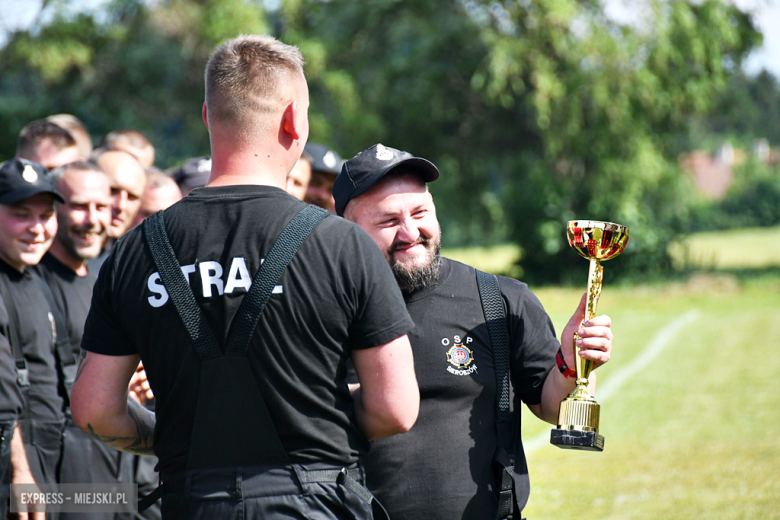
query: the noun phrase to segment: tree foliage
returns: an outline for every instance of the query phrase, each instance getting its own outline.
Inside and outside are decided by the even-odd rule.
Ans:
[[[710,113],[749,50],[762,39],[745,13],[718,0],[654,2],[654,20],[644,31],[618,26],[606,19],[598,0],[519,0],[513,1],[421,0],[282,0],[276,9],[266,10],[258,1],[164,0],[146,5],[139,0],[116,0],[100,14],[59,17],[35,31],[16,33],[0,54],[0,155],[10,156],[18,129],[30,120],[57,112],[72,112],[87,122],[96,137],[117,127],[134,127],[149,135],[158,146],[163,167],[208,151],[207,136],[200,120],[203,66],[213,45],[242,32],[267,32],[302,48],[312,97],[310,139],[331,145],[348,158],[378,141],[433,160],[443,173],[432,186],[447,245],[487,244],[510,239],[521,245],[526,280],[559,281],[582,271],[581,260],[565,246],[563,230],[568,219],[611,220],[633,228],[628,250],[606,272],[648,272],[668,266],[665,245],[688,217],[690,189],[675,160],[689,121]]]

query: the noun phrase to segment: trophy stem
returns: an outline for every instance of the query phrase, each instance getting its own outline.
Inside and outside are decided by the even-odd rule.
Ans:
[[[585,321],[592,319],[596,316],[596,309],[601,292],[603,283],[603,268],[598,258],[590,258],[587,292],[587,307]],[[575,362],[575,369],[577,376],[577,383],[580,384],[580,380],[584,380],[584,385],[587,386],[589,376],[593,368],[593,362],[590,360],[584,360],[579,355],[580,348],[576,346],[576,340],[580,338],[576,333],[574,338]]]

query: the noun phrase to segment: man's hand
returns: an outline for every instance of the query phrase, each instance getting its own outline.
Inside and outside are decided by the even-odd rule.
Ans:
[[[586,311],[586,294],[584,294],[575,312],[563,330],[561,349],[567,366],[571,369],[575,369],[575,358],[574,345],[576,332],[581,338],[576,340],[582,358],[593,360],[594,368],[607,362],[610,358],[613,336],[611,329],[611,319],[605,315],[596,317],[583,323]],[[537,417],[552,424],[557,424],[558,414],[561,401],[575,388],[575,377],[566,378],[555,366],[548,375],[544,383],[541,403],[527,406]],[[596,377],[592,372],[589,376],[588,390],[591,395],[595,395]]]
[[[11,484],[36,484],[28,463],[23,443],[20,427],[16,423],[11,443]],[[9,513],[9,518],[21,520],[45,520],[45,508],[40,505],[34,506],[42,511],[40,512],[18,513]],[[11,499],[13,502],[14,498],[12,495]]]
[[[584,323],[587,293],[582,296],[577,309],[563,330],[561,341],[561,346],[565,362],[573,370],[575,366],[574,333],[578,334],[580,338],[575,341],[580,350],[580,358],[594,361],[594,369],[609,361],[611,352],[613,336],[611,329],[611,318],[606,315],[598,316]]]
[[[142,362],[138,366],[129,383],[129,396],[139,403],[143,405],[148,401],[154,398],[154,395],[150,387]]]

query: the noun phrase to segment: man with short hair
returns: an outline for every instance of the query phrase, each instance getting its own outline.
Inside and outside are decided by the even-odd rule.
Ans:
[[[43,119],[34,121],[25,126],[20,132],[17,144],[16,157],[39,163],[50,170],[80,159],[80,153],[75,140],[69,132],[56,124]]]
[[[363,485],[359,460],[368,450],[368,441],[408,430],[416,418],[419,400],[407,332],[413,326],[388,266],[373,242],[358,226],[298,201],[283,191],[286,178],[299,157],[308,136],[308,89],[299,50],[267,36],[247,35],[225,42],[213,52],[206,69],[206,98],[202,113],[211,138],[212,165],[209,183],[127,233],[115,246],[100,272],[82,343],[85,353],[73,390],[73,416],[78,425],[121,450],[158,454],[163,496],[162,518],[372,518],[372,498]],[[156,416],[127,401],[127,384],[141,358],[156,399]],[[351,389],[346,384],[347,362],[352,359],[361,384]]]
[[[78,118],[71,114],[62,113],[46,117],[46,120],[55,124],[66,130],[71,134],[75,141],[80,155],[80,159],[87,160],[93,152],[92,138],[84,123]]]
[[[478,520],[498,518],[500,478],[510,478],[501,518],[518,518],[528,498],[529,483],[519,426],[520,408],[523,401],[536,416],[555,425],[560,403],[576,386],[566,366],[556,370],[556,352],[560,352],[568,365],[573,366],[574,332],[578,332],[582,357],[601,365],[609,359],[612,338],[610,319],[603,315],[583,324],[585,298],[563,331],[563,343],[557,342],[552,324],[539,301],[523,283],[502,276],[497,279],[505,310],[510,346],[508,361],[515,398],[509,450],[498,444],[495,367],[501,364],[495,357],[480,298],[476,269],[440,256],[441,233],[433,200],[426,183],[437,180],[440,171],[429,161],[378,143],[346,162],[334,186],[336,213],[360,225],[377,243],[391,266],[416,326],[410,335],[421,394],[421,405],[418,423],[406,435],[375,441],[365,461],[368,484],[393,517],[407,520],[460,519]],[[509,472],[498,475],[495,470],[501,461]],[[591,378],[591,394],[595,388],[595,378]]]
[[[100,147],[112,150],[119,150],[127,152],[135,157],[145,170],[154,165],[155,155],[155,151],[154,147],[147,137],[137,130],[129,129],[120,129],[111,132],[104,136],[100,143]]]
[[[323,145],[314,143],[307,143],[302,156],[308,159],[311,166],[311,176],[304,201],[335,213],[334,202],[332,194],[333,184],[340,171],[343,160],[335,151]]]
[[[2,380],[4,400],[18,391],[21,396],[21,407],[12,402],[0,403],[3,419],[8,419],[9,403],[12,409],[19,408],[16,432],[13,436],[12,460],[15,466],[13,471],[4,475],[2,487],[14,483],[56,483],[56,473],[60,458],[64,417],[62,412],[63,402],[58,393],[58,379],[54,350],[54,325],[47,300],[42,291],[39,281],[30,268],[38,263],[49,248],[57,231],[55,201],[62,202],[62,198],[52,185],[46,169],[40,164],[22,159],[12,159],[0,164],[0,332],[0,352],[10,347],[14,360],[11,366],[16,369],[14,385],[19,385],[17,390],[8,389],[8,380]],[[3,437],[10,438],[4,428]]]
[[[69,391],[73,382],[71,370],[80,356],[80,344],[97,274],[97,269],[89,269],[87,261],[96,258],[101,252],[111,217],[111,193],[108,178],[96,165],[83,161],[78,161],[51,171],[51,177],[54,185],[65,201],[57,204],[58,231],[48,252],[34,269],[47,285],[58,314],[58,357],[61,395],[66,404],[66,420],[60,476],[60,483],[90,483],[131,482],[132,476],[127,456],[90,437],[73,423],[69,407]],[[60,513],[60,519],[81,518],[112,520],[114,513]],[[66,338],[68,342],[60,346],[60,341]]]
[[[183,197],[180,189],[176,182],[170,177],[160,172],[147,172],[147,180],[145,189],[141,199],[141,206],[131,225],[133,227],[139,224],[146,218],[152,215],[158,211],[166,209]]]
[[[108,237],[115,239],[121,237],[130,227],[140,209],[142,196],[146,185],[146,174],[143,168],[133,155],[125,151],[102,149],[98,148],[94,153],[91,160],[107,175],[111,187],[112,201],[112,211],[111,220],[108,231]]]

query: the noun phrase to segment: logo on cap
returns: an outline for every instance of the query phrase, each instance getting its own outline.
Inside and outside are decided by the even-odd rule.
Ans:
[[[376,157],[378,160],[387,161],[392,160],[394,157],[392,151],[385,147],[381,144],[377,144]]]
[[[38,174],[31,165],[27,164],[23,167],[22,178],[26,181],[30,183],[35,183],[38,179]]]
[[[325,165],[330,168],[335,168],[338,162],[333,152],[329,151],[323,156],[322,160]]]

